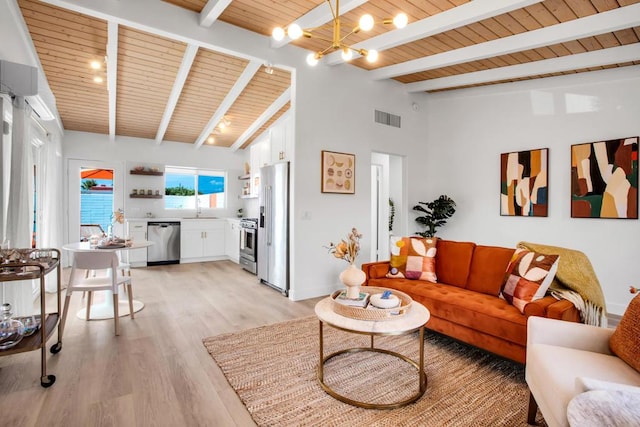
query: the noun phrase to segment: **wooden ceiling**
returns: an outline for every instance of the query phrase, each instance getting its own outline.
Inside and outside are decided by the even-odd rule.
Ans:
[[[56,102],[65,129],[137,137],[202,145],[213,135],[213,145],[237,149],[246,147],[290,108],[291,73],[280,68],[267,73],[266,62],[249,61],[240,55],[217,52],[130,26],[89,10],[73,6],[84,2],[76,0],[18,0],[19,4]],[[395,79],[410,92],[430,92],[538,78],[640,64],[640,0],[420,0],[341,0],[340,9],[343,35],[365,13],[371,14],[377,22],[372,30],[351,35],[344,41],[355,48],[375,49],[380,52],[378,61],[372,64],[360,57],[352,60],[351,65],[367,70],[372,80]],[[331,10],[324,0],[135,0],[150,5],[160,2],[193,12],[203,27],[217,20],[266,36],[277,26],[299,22],[303,28],[316,27],[310,37],[290,42],[311,52],[325,49],[331,36]],[[409,25],[403,29],[377,24],[401,11],[408,15]],[[338,51],[325,56],[318,67],[342,63]],[[101,71],[93,71],[88,65],[97,59],[102,65]],[[225,118],[231,125],[222,129],[217,125]],[[96,75],[103,77],[104,83],[93,83]],[[281,47],[283,43],[272,42],[273,49]]]

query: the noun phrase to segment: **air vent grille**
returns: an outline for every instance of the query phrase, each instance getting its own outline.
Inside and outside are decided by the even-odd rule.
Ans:
[[[375,110],[375,122],[381,124],[399,128],[401,127],[401,117],[397,115],[377,110]]]

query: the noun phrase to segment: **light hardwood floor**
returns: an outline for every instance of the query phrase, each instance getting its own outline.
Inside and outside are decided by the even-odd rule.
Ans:
[[[223,261],[132,269],[134,298],[145,302],[145,307],[132,320],[129,316],[120,318],[120,336],[114,336],[114,320],[88,321],[77,318],[75,314],[85,303],[80,293],[74,293],[63,338],[62,351],[56,355],[47,352],[48,373],[56,375],[56,383],[46,390],[40,386],[40,352],[36,351],[0,358],[0,423],[5,426],[253,426],[254,422],[203,345],[202,338],[310,315],[318,298],[294,303],[278,292],[258,283],[258,279],[231,262]],[[47,300],[55,312],[55,296],[47,294]],[[52,335],[47,348],[54,344],[57,335]],[[94,304],[101,296],[95,295]]]

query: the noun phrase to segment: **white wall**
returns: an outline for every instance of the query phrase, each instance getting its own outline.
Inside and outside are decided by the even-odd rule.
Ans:
[[[345,65],[330,67],[320,65],[315,68],[301,67],[297,71],[295,125],[294,198],[291,214],[293,241],[291,255],[292,267],[292,299],[302,299],[326,294],[343,286],[339,283],[338,275],[348,264],[327,254],[326,246],[343,238],[355,227],[364,233],[361,251],[356,264],[369,261],[371,244],[369,232],[371,228],[370,201],[371,190],[370,177],[371,152],[378,152],[407,156],[407,170],[417,177],[423,175],[423,164],[427,152],[424,112],[415,112],[411,104],[425,98],[421,95],[413,96],[405,93],[400,84],[392,81],[370,82],[365,72]],[[320,193],[320,158],[322,150],[351,153],[356,155],[355,178],[355,195]],[[402,125],[400,129],[374,123],[374,108],[402,116]]]
[[[640,135],[640,67],[636,66],[562,77],[441,93],[429,95],[427,104],[428,182],[421,195],[421,200],[428,201],[446,193],[457,202],[457,213],[437,235],[444,238],[512,247],[522,240],[572,248],[583,251],[590,259],[602,285],[610,313],[622,314],[630,300],[629,285],[640,286],[640,277],[638,265],[640,226],[639,220],[615,219],[572,219],[570,212],[570,148],[572,144]],[[545,219],[499,216],[500,153],[549,147],[549,214]]]

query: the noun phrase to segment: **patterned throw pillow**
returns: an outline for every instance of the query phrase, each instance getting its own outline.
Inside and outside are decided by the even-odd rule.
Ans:
[[[635,369],[640,372],[640,296],[635,296],[628,306],[616,329],[610,339],[609,345],[612,352]]]
[[[390,270],[386,277],[393,278],[403,278],[415,280],[423,280],[436,283],[437,281],[435,265],[435,261],[437,238],[407,237],[400,237],[392,236],[390,240],[390,249],[391,255],[390,266]]]
[[[524,307],[530,302],[543,298],[555,275],[558,267],[559,255],[547,255],[519,248],[514,253],[508,266],[501,292],[501,296],[511,304],[517,308],[524,314]]]

